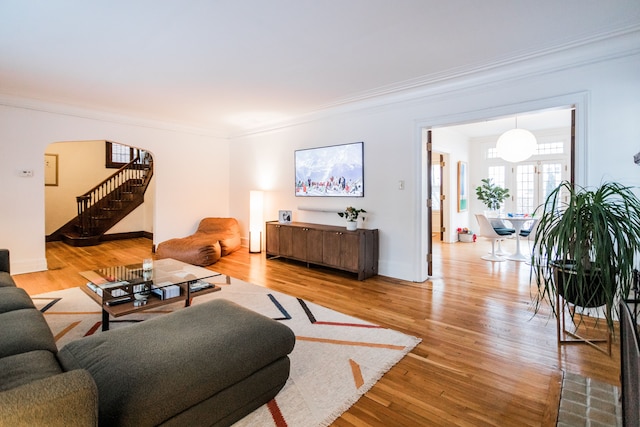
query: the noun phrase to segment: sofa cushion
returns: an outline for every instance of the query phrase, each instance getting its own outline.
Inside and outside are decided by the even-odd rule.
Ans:
[[[294,333],[285,325],[228,301],[219,299],[196,305],[131,326],[84,338],[67,344],[58,352],[58,359],[65,370],[82,368],[89,371],[96,382],[99,392],[100,421],[106,425],[154,425],[172,417],[230,387],[292,352],[295,341]]]
[[[89,373],[83,370],[75,370],[33,381],[0,393],[0,426],[45,426],[76,427],[97,426],[98,403],[97,390],[94,382]]]
[[[0,357],[4,357],[36,350],[47,350],[55,353],[57,349],[53,335],[46,322],[42,313],[36,309],[27,308],[0,313],[0,336],[2,340],[0,347]]]
[[[10,274],[4,271],[0,271],[0,287],[15,287],[16,285],[13,279]]]
[[[0,313],[27,308],[35,308],[33,302],[27,293],[23,289],[15,287],[0,287]]]
[[[0,358],[0,391],[8,390],[30,382],[58,374],[63,372],[53,352],[42,350],[33,351]]]
[[[0,249],[0,271],[3,272],[10,273],[10,253],[8,249]]]

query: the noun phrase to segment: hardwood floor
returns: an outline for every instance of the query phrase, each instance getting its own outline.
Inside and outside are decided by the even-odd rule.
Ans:
[[[318,268],[311,268],[286,260],[266,260],[264,254],[250,254],[244,249],[220,260],[211,269],[247,281],[308,300],[363,319],[419,337],[423,340],[412,352],[395,366],[362,398],[335,422],[336,426],[555,426],[563,370],[619,385],[619,340],[614,341],[612,357],[608,356],[586,345],[556,345],[556,321],[545,310],[534,317],[531,307],[528,264],[514,262],[490,263],[479,258],[490,249],[490,243],[481,239],[477,243],[435,244],[434,276],[422,284],[378,276],[359,282],[349,274]],[[148,238],[108,242],[96,247],[74,248],[59,242],[47,243],[48,271],[14,276],[17,283],[32,295],[49,291],[82,285],[86,282],[77,272],[99,267],[137,262],[152,255],[152,243]]]

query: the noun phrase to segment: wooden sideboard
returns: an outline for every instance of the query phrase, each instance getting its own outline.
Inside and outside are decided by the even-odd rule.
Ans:
[[[266,223],[266,254],[267,258],[281,257],[356,273],[359,281],[378,274],[379,236],[377,229],[359,229],[355,231],[347,231],[345,227],[296,222],[285,224],[275,221]]]

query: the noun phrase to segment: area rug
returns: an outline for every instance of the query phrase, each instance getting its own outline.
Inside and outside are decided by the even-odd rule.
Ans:
[[[355,318],[301,299],[232,278],[229,284],[220,284],[222,291],[193,298],[193,306],[212,299],[224,298],[284,323],[293,330],[296,336],[296,344],[291,356],[291,373],[288,382],[276,398],[238,422],[235,426],[304,427],[329,425],[360,398],[392,367],[419,343],[420,339]],[[58,347],[87,335],[101,333],[101,313],[98,305],[78,288],[73,288],[34,296],[33,300],[44,314],[55,336]],[[111,318],[110,329],[116,329],[179,309],[184,309],[184,303],[175,303],[160,308],[117,318]]]

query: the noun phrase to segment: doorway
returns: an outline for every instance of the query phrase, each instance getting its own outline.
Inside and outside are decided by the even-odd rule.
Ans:
[[[433,150],[432,154],[431,177],[431,185],[432,215],[431,225],[432,229],[431,235],[434,242],[442,242],[444,239],[444,217],[446,213],[446,205],[444,201],[447,197],[445,193],[443,180],[445,163],[444,158],[444,154]]]
[[[516,117],[521,128],[529,128],[536,134],[552,134],[553,129],[563,128],[567,130],[568,137],[560,162],[556,161],[557,153],[541,153],[542,160],[533,157],[519,167],[511,163],[507,169],[514,174],[513,184],[519,187],[507,208],[507,212],[516,212],[536,206],[541,203],[550,185],[559,179],[568,179],[574,182],[580,182],[584,173],[584,152],[578,148],[578,141],[584,138],[586,96],[582,94],[531,103],[526,105],[539,106],[539,109],[523,109],[524,113],[514,113],[513,107],[495,109],[496,115],[486,116],[487,112],[477,112],[479,117],[473,117],[469,113],[466,121],[457,116],[448,121],[444,118],[441,125],[422,125],[420,149],[424,149],[425,135],[435,133],[431,141],[435,164],[435,153],[441,153],[444,146],[449,158],[446,162],[468,161],[470,171],[468,185],[470,196],[469,208],[465,213],[454,212],[450,209],[441,211],[441,223],[452,224],[449,230],[445,229],[445,233],[451,233],[457,227],[477,228],[477,224],[472,222],[473,212],[483,211],[481,203],[476,200],[474,190],[480,179],[487,176],[491,155],[495,156],[495,144],[499,135],[513,127]],[[427,233],[421,233],[422,244],[418,245],[426,251],[426,261],[423,265],[419,278],[423,281],[429,277],[430,261],[433,255],[430,251],[432,241],[447,241],[447,235],[441,240],[437,240],[436,215],[427,216],[424,202],[420,204],[424,223]],[[422,166],[422,178],[423,198],[428,199],[426,189],[434,187],[433,166],[428,168],[425,161]],[[458,136],[452,144],[440,140],[436,130],[445,130]],[[452,177],[451,189],[457,186],[457,177]],[[548,179],[552,168],[556,168],[552,179]],[[547,107],[549,102],[563,107]],[[575,101],[565,104],[560,102],[568,99]],[[545,150],[552,143],[545,141]]]
[[[45,155],[56,157],[57,177],[55,185],[45,184],[45,240],[50,241],[49,237],[72,219],[78,215],[78,209],[77,196],[82,195],[96,185],[102,182],[116,171],[117,166],[109,163],[129,162],[126,156],[118,158],[107,151],[110,144],[103,140],[86,140],[50,143],[45,150]],[[131,212],[108,232],[109,239],[120,238],[126,238],[139,235],[148,236],[153,236],[153,221],[155,209],[155,181],[152,177],[145,194],[144,203]],[[121,151],[137,150],[136,154],[143,151],[135,147],[117,144]]]

